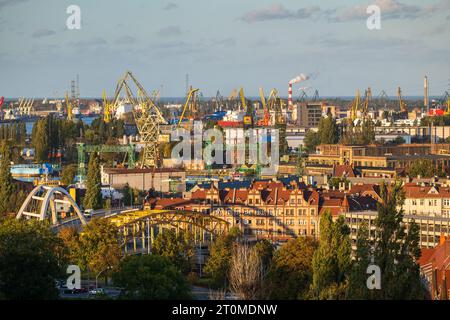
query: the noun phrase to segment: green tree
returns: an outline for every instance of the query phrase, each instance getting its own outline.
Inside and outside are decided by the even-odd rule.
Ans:
[[[175,230],[171,229],[169,230],[165,230],[158,235],[155,240],[154,244],[152,246],[152,252],[161,256],[166,257],[176,266],[184,273],[191,271],[193,262],[192,260],[195,253],[193,243],[193,238],[191,234],[180,231],[177,236]]]
[[[328,113],[327,117],[322,117],[322,118],[319,123],[319,128],[318,132],[320,139],[320,144],[333,144],[337,143],[339,138],[338,129],[336,122],[336,120],[329,114]]]
[[[48,123],[46,119],[40,119],[34,124],[32,134],[32,143],[35,149],[35,160],[39,162],[47,161],[48,157],[48,154],[50,150],[49,137]]]
[[[367,268],[371,262],[371,245],[370,236],[367,223],[362,223],[358,230],[356,244],[356,249],[354,262],[349,279],[348,298],[353,300],[358,299],[366,300],[371,298],[371,290],[368,289],[366,284],[368,276],[367,273]]]
[[[86,192],[83,203],[85,209],[90,209],[95,209],[94,210],[102,208],[101,180],[99,160],[97,155],[95,153],[91,153],[88,166],[88,171],[86,185]]]
[[[321,140],[320,137],[319,133],[315,132],[311,130],[308,130],[305,136],[304,141],[305,150],[310,153],[314,152],[315,151],[317,146],[319,145]]]
[[[301,299],[305,299],[308,295],[310,286],[312,279],[312,259],[317,247],[317,242],[312,238],[302,237],[290,240],[275,252],[265,286],[271,299],[280,299],[284,300]]]
[[[71,185],[74,181],[77,171],[77,166],[73,164],[72,165],[68,165],[63,167],[61,174],[61,183],[66,186],[67,186]]]
[[[226,282],[227,278],[227,274],[229,270],[232,253],[233,246],[236,241],[240,235],[240,231],[236,228],[232,228],[227,235],[223,235],[218,237],[210,247],[210,256],[205,266],[204,271],[206,273],[212,278],[212,285],[216,287],[220,287],[224,288],[227,287]]]
[[[10,157],[10,152],[11,152],[10,148],[3,139],[1,146],[0,172],[0,214],[4,214],[10,212],[11,212],[11,205],[10,201],[12,197],[16,190],[11,174],[10,169],[11,162]]]
[[[124,288],[123,297],[131,299],[152,299],[165,300],[186,299],[190,298],[189,294],[190,288],[187,281],[183,276],[178,268],[171,262],[169,258],[156,255],[145,255],[141,256],[127,256],[120,264],[118,271],[113,274],[113,280],[115,285]]]
[[[348,276],[351,265],[351,245],[349,235],[349,229],[345,224],[344,218],[341,215],[334,223],[330,212],[326,211],[322,216],[320,220],[320,229],[319,246],[314,255],[312,264],[313,270],[312,297],[320,299],[344,299],[347,286]]]
[[[409,175],[413,177],[416,177],[420,175],[422,177],[433,177],[436,173],[435,167],[433,164],[432,160],[426,159],[421,159],[414,161],[408,171]]]
[[[58,291],[54,282],[59,279],[64,275],[63,268],[66,264],[64,258],[64,247],[62,241],[54,234],[46,223],[34,220],[32,221],[20,221],[13,218],[5,218],[0,225],[0,295],[8,299],[56,299],[58,296]]]
[[[86,268],[97,273],[103,271],[108,274],[108,270],[118,269],[117,268],[122,254],[119,243],[119,235],[118,228],[109,221],[105,219],[96,219],[94,218],[85,226],[83,234],[79,238],[80,249],[75,248],[74,252],[78,251],[80,255],[78,259],[81,267]]]
[[[424,299],[425,295],[425,290],[422,283],[420,275],[420,268],[416,261],[420,258],[420,234],[419,226],[414,222],[410,222],[407,233],[405,224],[403,221],[404,212],[402,207],[404,202],[404,193],[402,187],[402,183],[400,181],[389,187],[384,184],[381,187],[381,195],[382,201],[378,206],[378,216],[375,221],[374,258],[374,264],[380,267],[381,271],[381,290],[376,290],[373,294],[375,299],[400,299],[404,300],[413,299]]]

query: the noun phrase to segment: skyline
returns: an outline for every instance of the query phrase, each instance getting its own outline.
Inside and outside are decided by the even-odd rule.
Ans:
[[[308,94],[312,95],[317,88],[321,96],[353,96],[358,88],[362,91],[371,85],[375,97],[382,89],[390,96],[395,95],[396,88],[400,85],[405,96],[423,96],[423,76],[427,75],[430,81],[430,96],[439,96],[449,88],[450,68],[449,60],[450,46],[448,42],[450,17],[450,0],[431,1],[427,5],[415,0],[346,1],[345,6],[336,1],[326,0],[316,4],[312,1],[287,1],[249,0],[244,3],[238,0],[185,3],[181,1],[151,1],[137,0],[127,4],[116,1],[99,0],[94,3],[84,0],[73,1],[43,0],[37,4],[29,0],[0,0],[0,35],[3,45],[0,51],[0,95],[9,98],[23,96],[49,97],[63,96],[65,91],[70,91],[70,81],[80,76],[80,92],[82,97],[100,97],[103,89],[112,97],[117,82],[125,70],[131,70],[149,92],[163,86],[162,97],[184,96],[186,77],[189,73],[190,84],[202,90],[204,96],[215,96],[218,89],[224,97],[228,96],[233,88],[244,87],[247,96],[256,96],[259,87],[269,90],[275,86],[283,97],[287,95],[287,81],[301,73],[317,75],[294,88],[294,95],[298,96],[299,87],[310,87]],[[381,7],[382,30],[367,30],[365,7],[374,3]],[[66,9],[71,3],[81,7],[81,30],[68,30],[66,26]]]

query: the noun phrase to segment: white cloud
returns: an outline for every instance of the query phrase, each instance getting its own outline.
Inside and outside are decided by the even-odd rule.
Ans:
[[[271,20],[296,19],[304,19],[311,18],[315,14],[321,11],[319,6],[310,6],[302,8],[296,11],[292,11],[287,9],[281,4],[274,4],[270,6],[265,8],[250,11],[244,14],[242,20],[250,23]]]
[[[181,28],[179,26],[173,25],[174,26],[170,26],[160,29],[158,32],[159,35],[164,37],[173,36],[177,36],[182,34]]]

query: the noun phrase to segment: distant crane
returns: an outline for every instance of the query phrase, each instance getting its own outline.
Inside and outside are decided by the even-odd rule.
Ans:
[[[362,114],[365,120],[367,118],[370,104],[372,100],[372,91],[370,87],[365,91],[365,95],[364,102],[362,108]]]
[[[200,90],[198,89],[194,89],[190,88],[187,95],[186,101],[184,105],[182,113],[180,116],[178,123],[178,128],[180,128],[182,122],[186,112],[189,110],[191,119],[196,110],[195,105],[195,94]]]
[[[264,113],[264,118],[258,121],[257,124],[259,126],[268,126],[270,123],[270,114],[267,106],[266,101],[264,94],[263,88],[260,88],[259,91],[262,105]]]
[[[65,97],[66,102],[67,116],[67,120],[72,121],[73,119],[73,115],[72,104],[69,98],[68,92],[66,92]]]
[[[399,108],[401,112],[408,112],[408,110],[405,102],[404,101],[402,94],[402,91],[400,87],[398,87],[397,91],[397,95],[399,104]]]
[[[359,109],[361,97],[360,96],[360,90],[358,89],[354,100],[353,101],[351,105],[350,116],[351,121],[354,122],[357,118],[357,113]]]
[[[106,92],[107,91],[103,90],[102,97],[103,101],[103,105],[104,115],[103,119],[105,123],[109,123],[111,120],[111,114],[113,110],[113,106],[112,104],[108,102]]]
[[[141,168],[153,168],[157,167],[158,153],[158,143],[160,132],[159,125],[166,122],[160,111],[139,82],[130,71],[127,71],[122,78],[120,78],[117,84],[113,101],[114,106],[118,104],[122,90],[125,90],[128,100],[133,106],[133,114],[138,131],[141,137],[141,141],[144,145],[141,166]],[[137,95],[132,91],[129,83],[131,81],[137,89]]]

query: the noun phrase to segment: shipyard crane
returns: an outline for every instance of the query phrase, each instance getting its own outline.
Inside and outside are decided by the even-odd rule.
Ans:
[[[238,93],[236,89],[233,89],[229,97],[228,98],[228,102],[230,102],[231,106],[231,108],[227,107],[228,110],[236,110],[237,99]]]
[[[72,104],[70,100],[69,99],[68,92],[66,92],[65,95],[66,104],[67,112],[67,120],[72,121],[73,119]]]
[[[185,104],[184,105],[182,113],[180,116],[178,123],[178,128],[180,128],[182,122],[186,112],[189,110],[191,119],[196,111],[195,105],[196,101],[195,96],[199,89],[192,89],[192,87],[191,87],[188,92]]]
[[[215,100],[216,106],[216,111],[222,111],[224,106],[224,101],[223,97],[220,92],[219,89],[216,94]]]
[[[244,121],[244,125],[253,125],[253,108],[251,103],[247,105],[247,101],[244,94],[244,90],[243,87],[241,87],[239,93],[242,107],[245,112]]]
[[[402,92],[400,87],[398,87],[397,92],[398,100],[399,104],[399,108],[401,112],[408,112],[406,104],[403,99]]]
[[[103,119],[105,123],[109,123],[111,120],[111,115],[113,108],[114,110],[113,106],[107,99],[106,91],[104,89],[102,94],[103,104],[103,110],[104,112]]]
[[[360,104],[361,97],[360,96],[360,91],[358,88],[355,98],[351,104],[350,117],[351,121],[354,122],[357,118],[357,114]]]
[[[369,106],[372,100],[372,92],[370,86],[365,92],[365,96],[363,105],[362,106],[362,114],[365,120],[366,117],[367,119],[369,108]]]
[[[271,92],[269,97],[267,101],[269,111],[270,110],[274,110],[275,112],[275,124],[281,125],[286,123],[285,118],[282,113],[283,106],[283,102],[281,98],[278,95],[278,91],[274,88]]]
[[[129,102],[133,107],[133,114],[137,128],[141,138],[141,141],[144,145],[141,166],[141,168],[153,168],[157,167],[158,151],[158,141],[160,133],[159,125],[166,122],[158,108],[149,96],[143,87],[130,71],[127,71],[122,78],[120,78],[117,84],[113,101],[113,106],[116,106],[124,89]],[[138,93],[133,92],[129,84],[134,84]]]
[[[267,105],[266,100],[264,94],[263,88],[260,88],[259,91],[262,105],[264,113],[264,118],[258,121],[257,124],[259,126],[268,126],[270,123],[270,114]]]

